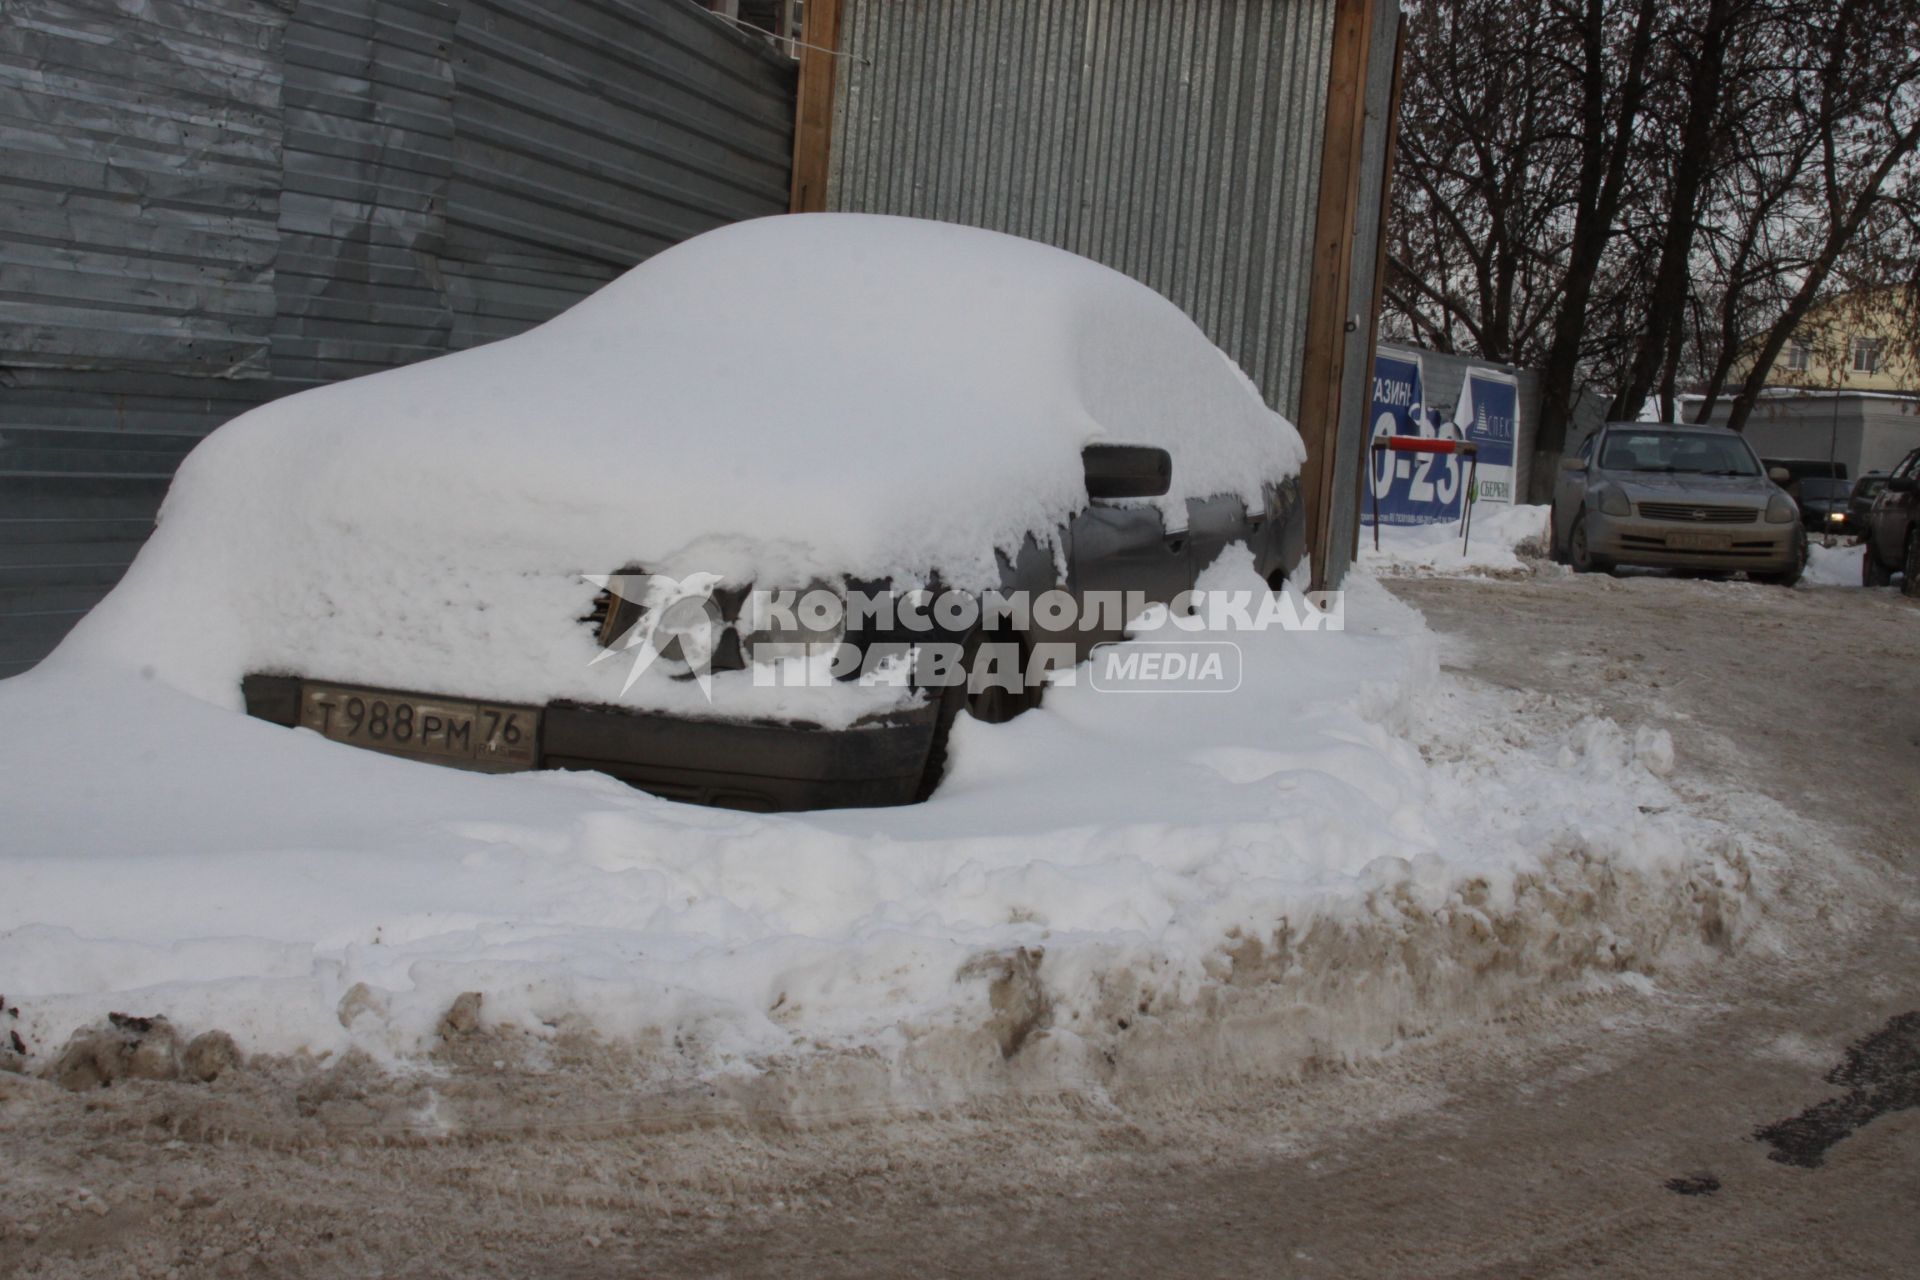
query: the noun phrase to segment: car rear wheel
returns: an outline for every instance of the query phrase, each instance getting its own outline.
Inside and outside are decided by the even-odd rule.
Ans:
[[[1863,546],[1862,565],[1862,586],[1866,588],[1884,588],[1891,584],[1892,572],[1879,563],[1869,539]]]
[[[1592,553],[1589,546],[1584,513],[1576,517],[1568,538],[1568,562],[1576,573],[1610,573],[1613,567],[1611,562]]]

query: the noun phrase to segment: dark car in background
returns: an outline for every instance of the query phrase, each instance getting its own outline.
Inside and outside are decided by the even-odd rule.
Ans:
[[[1848,479],[1848,469],[1845,463],[1827,459],[1789,458],[1762,458],[1762,464],[1770,473],[1777,470],[1787,472],[1787,479],[1781,482],[1791,495],[1795,484],[1807,478]]]
[[[1809,535],[1847,536],[1854,533],[1849,516],[1849,506],[1853,486],[1845,478],[1809,477],[1799,480],[1796,494],[1792,485],[1788,486],[1789,493],[1796,498],[1804,525]]]
[[[1848,528],[1853,536],[1864,537],[1869,513],[1877,497],[1887,484],[1888,472],[1875,470],[1863,474],[1854,484],[1848,503]]]
[[[1892,470],[1884,487],[1874,500],[1863,531],[1862,581],[1865,587],[1885,587],[1896,574],[1904,574],[1903,591],[1910,597],[1920,598],[1920,449],[1913,450]]]

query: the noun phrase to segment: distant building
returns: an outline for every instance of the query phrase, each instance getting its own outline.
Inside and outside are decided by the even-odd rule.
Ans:
[[[1886,291],[1876,294],[1854,294],[1832,300],[1810,312],[1776,359],[1765,381],[1769,388],[1920,394],[1920,371],[1905,344],[1897,336],[1901,327],[1894,313],[1892,295]],[[1734,381],[1743,380],[1751,366],[1750,360],[1733,367]]]
[[[1889,468],[1920,444],[1920,371],[1907,344],[1900,341],[1892,296],[1884,293],[1842,297],[1812,311],[1775,360],[1745,431],[1756,451],[1766,458],[1829,459],[1845,466],[1849,477]],[[1718,402],[1708,421],[1726,423],[1732,406],[1729,393]],[[1700,397],[1683,397],[1683,416],[1691,418]],[[1735,365],[1732,380],[1737,387],[1751,363]]]
[[[1745,435],[1758,453],[1764,458],[1829,459],[1843,464],[1850,479],[1872,470],[1887,470],[1920,444],[1920,397],[1874,392],[1799,390],[1788,388],[1764,392],[1745,426]],[[1723,397],[1708,420],[1725,424],[1731,404]],[[1690,421],[1700,397],[1682,397],[1682,417]]]

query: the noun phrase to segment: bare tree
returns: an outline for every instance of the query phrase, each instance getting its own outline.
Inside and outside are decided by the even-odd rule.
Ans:
[[[1903,223],[1910,228],[1916,195],[1916,152],[1920,147],[1920,7],[1907,0],[1839,0],[1808,35],[1810,49],[1818,52],[1800,72],[1816,147],[1803,182],[1783,203],[1783,214],[1799,221],[1797,283],[1756,339],[1746,343],[1747,371],[1734,396],[1727,425],[1742,430],[1779,355],[1812,308],[1839,283],[1846,292],[1881,288],[1889,279],[1860,278],[1862,265],[1877,273],[1902,270],[1911,283],[1915,264],[1897,261],[1912,248],[1912,237],[1899,232]],[[1710,401],[1701,405],[1701,421],[1714,408]]]
[[[1535,450],[1549,456],[1562,448],[1576,394],[1600,386],[1623,416],[1657,393],[1670,411],[1683,383],[1704,387],[1703,417],[1732,390],[1734,423],[1743,425],[1777,355],[1811,311],[1852,290],[1901,316],[1920,355],[1920,2],[1897,0],[1434,0],[1411,19],[1383,327],[1437,347],[1540,368],[1544,387]],[[1551,481],[1551,466],[1535,466],[1535,501]]]
[[[1534,21],[1531,0],[1458,0],[1422,9],[1412,17],[1402,112],[1400,177],[1391,224],[1385,293],[1387,329],[1440,350],[1467,350],[1502,362],[1529,363],[1541,358],[1549,328],[1571,193],[1560,173],[1565,161],[1559,83],[1548,59],[1546,30]]]
[[[1629,181],[1662,0],[1551,0],[1545,7],[1520,0],[1453,0],[1424,8],[1411,19],[1387,287],[1387,329],[1502,361],[1535,365],[1543,370],[1543,404],[1536,447],[1557,453],[1565,436],[1568,408],[1593,349],[1587,317],[1596,295],[1609,296],[1601,270],[1633,182]]]
[[[1724,153],[1725,105],[1729,53],[1740,39],[1742,23],[1757,6],[1740,0],[1706,0],[1696,15],[1682,11],[1662,40],[1670,48],[1665,68],[1667,81],[1684,86],[1668,113],[1679,116],[1677,142],[1666,150],[1666,181],[1658,209],[1661,234],[1644,306],[1645,322],[1635,339],[1632,359],[1620,382],[1610,411],[1613,418],[1633,417],[1661,382],[1668,414],[1672,409],[1672,386],[1684,338],[1698,223],[1715,167]]]
[[[1611,14],[1606,0],[1559,0],[1549,8],[1554,20],[1577,28],[1577,56],[1564,60],[1578,88],[1580,105],[1576,122],[1578,150],[1575,217],[1552,338],[1542,369],[1542,399],[1535,439],[1535,454],[1557,456],[1564,446],[1576,389],[1590,301],[1625,198],[1635,135],[1639,129],[1659,5],[1656,0],[1629,0],[1624,26],[1620,15]],[[1529,498],[1539,503],[1550,496],[1553,472],[1549,466],[1532,467]]]

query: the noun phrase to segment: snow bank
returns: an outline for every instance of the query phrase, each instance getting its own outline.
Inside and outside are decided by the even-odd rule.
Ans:
[[[1053,1084],[1192,1070],[1195,1054],[1282,1072],[1309,1057],[1369,1052],[1448,1018],[1485,1015],[1516,989],[1635,970],[1736,930],[1745,855],[1732,835],[1688,815],[1661,778],[1673,763],[1670,739],[1593,720],[1543,738],[1522,729],[1511,706],[1444,680],[1419,617],[1359,572],[1346,598],[1346,631],[1241,633],[1245,682],[1235,695],[1113,695],[1081,685],[1051,689],[1043,709],[1006,726],[958,725],[950,779],[928,805],[762,817],[679,806],[586,774],[472,775],[362,752],[232,714],[114,663],[52,665],[1,684],[0,976],[37,1056],[107,1012],[165,1013],[187,1033],[224,1027],[252,1051],[417,1055],[433,1046],[436,1021],[462,991],[481,991],[484,1029],[538,1044],[575,1030],[630,1042],[668,1075],[749,1072],[853,1049],[900,1091],[926,1101],[1022,1067]],[[1249,555],[1234,548],[1205,585],[1258,589]]]
[[[237,706],[242,674],[268,670],[458,696],[537,702],[559,697],[669,707],[688,691],[658,671],[623,700],[624,664],[589,665],[598,651],[580,619],[597,590],[581,578],[634,566],[680,579],[697,572],[782,588],[845,575],[919,582],[937,571],[951,587],[998,586],[994,552],[1059,526],[1085,499],[1081,447],[1094,440],[1165,446],[1175,458],[1170,510],[1189,497],[1232,492],[1258,502],[1261,482],[1294,475],[1305,452],[1296,433],[1175,305],[1125,276],[1070,253],[993,232],[911,219],[808,214],[729,225],[661,253],[552,321],[512,340],[276,400],[215,431],[183,464],[156,531],[122,584],[69,638],[53,662],[115,662],[222,706]],[[746,690],[743,678],[716,681],[720,701]]]
[[[1548,506],[1489,504],[1476,505],[1466,548],[1463,552],[1460,522],[1437,524],[1381,527],[1379,551],[1375,551],[1372,528],[1361,528],[1360,562],[1385,575],[1431,574],[1436,575],[1529,573],[1520,553],[1543,558],[1548,551]]]
[[[1863,545],[1856,543],[1844,543],[1832,546],[1824,545],[1818,538],[1809,542],[1809,560],[1801,581],[1802,585],[1858,587],[1862,585],[1862,567]]]

